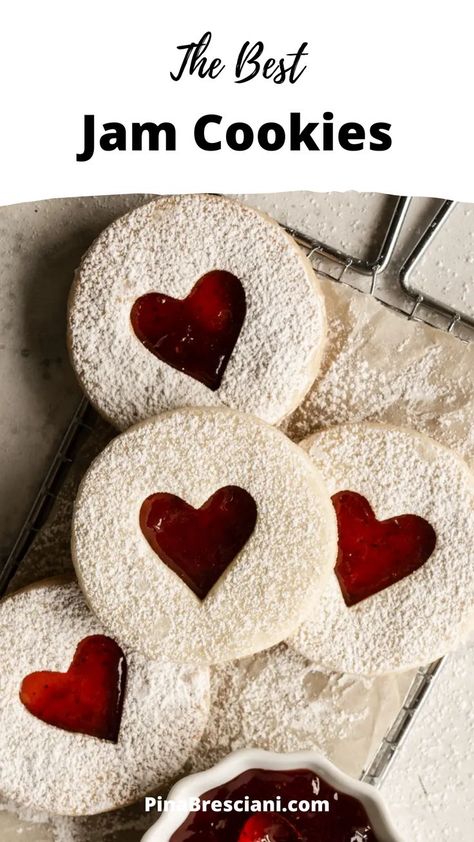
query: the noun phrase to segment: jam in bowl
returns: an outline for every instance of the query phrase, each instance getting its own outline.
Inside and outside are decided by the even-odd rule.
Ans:
[[[345,775],[323,757],[313,752],[300,752],[293,754],[278,754],[252,749],[235,752],[209,770],[185,778],[174,787],[168,797],[168,808],[144,837],[143,842],[402,842],[393,827],[380,797],[372,788]]]

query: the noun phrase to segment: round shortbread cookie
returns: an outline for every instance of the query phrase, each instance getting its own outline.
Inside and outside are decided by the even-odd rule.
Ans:
[[[324,345],[326,326],[324,302],[319,283],[309,262],[292,238],[274,221],[255,210],[230,199],[209,195],[187,195],[159,198],[117,220],[103,232],[86,253],[77,272],[70,295],[68,338],[72,362],[83,388],[96,408],[120,430],[165,410],[186,406],[225,406],[250,412],[270,423],[278,423],[299,404],[316,377]],[[237,323],[230,330],[227,364],[220,344],[214,348],[221,381],[210,386],[168,363],[172,359],[177,365],[190,355],[208,354],[221,327],[235,318]],[[211,303],[216,289],[205,291],[192,315],[183,314],[184,323],[176,327],[181,305],[164,299],[186,299],[199,280],[215,272],[232,274],[237,280],[221,301]],[[153,302],[153,319],[145,319],[148,339],[168,361],[158,358],[143,342],[142,327],[138,333],[132,324],[132,309],[143,296]],[[157,338],[155,316],[161,319]],[[201,319],[207,320],[203,333]]]
[[[456,646],[472,625],[474,598],[474,573],[472,553],[474,542],[474,478],[466,464],[455,454],[428,437],[406,429],[373,424],[355,424],[335,427],[314,435],[304,441],[303,446],[324,477],[335,505],[346,507],[344,531],[338,512],[339,554],[335,570],[322,594],[314,601],[312,614],[287,642],[324,670],[371,674],[402,670],[431,662]],[[368,515],[366,504],[353,494],[362,496],[373,510]],[[351,498],[341,492],[353,492]]]
[[[68,672],[79,643],[93,635],[107,635],[103,627],[89,610],[75,581],[46,580],[6,598],[0,605],[0,791],[2,796],[24,806],[62,815],[85,815],[106,811],[125,805],[170,782],[200,739],[209,714],[209,669],[146,661],[141,655],[124,650],[126,662],[126,676],[122,713],[117,742],[64,729],[39,718],[20,700],[20,691],[27,676],[38,671]],[[60,702],[61,716],[69,702],[66,694]],[[70,702],[75,712],[78,702],[75,696]]]
[[[170,412],[135,426],[111,442],[93,463],[81,484],[76,501],[72,529],[72,555],[80,583],[93,611],[124,641],[153,658],[164,657],[183,662],[217,662],[242,657],[275,644],[294,631],[306,615],[334,566],[337,544],[336,518],[325,485],[307,455],[281,432],[254,417],[224,409],[197,409]],[[152,495],[173,496],[167,510],[157,512],[152,537],[161,529],[158,551],[149,542],[150,534],[142,530],[141,513]],[[212,508],[212,522],[200,523],[212,501],[229,487],[237,490],[237,498],[225,501],[222,510]],[[233,534],[253,516],[248,531],[221,563],[227,550],[228,533],[220,534],[221,523]],[[199,593],[194,580],[199,567],[212,576]],[[183,574],[181,559],[184,554],[191,568],[188,578]],[[169,551],[170,534],[182,553],[177,555],[175,542]],[[198,542],[201,561],[195,560]],[[183,505],[187,510],[181,520]]]

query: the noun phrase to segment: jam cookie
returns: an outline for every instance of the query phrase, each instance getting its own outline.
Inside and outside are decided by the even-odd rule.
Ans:
[[[406,429],[361,423],[336,427],[311,436],[303,442],[303,446],[323,475],[331,494],[338,521],[338,556],[334,571],[323,593],[314,601],[312,614],[289,641],[298,651],[318,664],[323,670],[370,674],[401,670],[428,663],[455,647],[472,624],[474,597],[474,571],[472,567],[472,548],[474,541],[474,478],[468,467],[458,456],[428,437]]]
[[[79,580],[92,609],[115,635],[152,658],[164,657],[183,662],[218,662],[245,656],[276,643],[295,630],[310,609],[335,563],[337,540],[335,514],[325,486],[307,455],[278,430],[250,416],[228,410],[196,408],[170,412],[141,423],[112,441],[92,464],[79,489],[73,518],[72,553]]]
[[[0,605],[0,794],[18,804],[62,815],[84,815],[106,811],[131,803],[147,793],[170,782],[200,739],[209,711],[209,670],[148,661],[122,647],[89,611],[76,582],[51,578],[8,597]]]
[[[172,408],[191,405],[226,406],[252,413],[272,424],[278,423],[299,404],[316,377],[324,344],[326,323],[324,300],[311,265],[291,237],[272,219],[235,201],[213,195],[188,195],[159,198],[117,220],[101,234],[86,254],[76,274],[70,296],[68,336],[72,362],[84,390],[98,410],[119,429]]]

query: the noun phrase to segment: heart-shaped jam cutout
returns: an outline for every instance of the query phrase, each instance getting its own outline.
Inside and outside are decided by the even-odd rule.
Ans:
[[[239,279],[228,271],[214,270],[202,276],[196,283],[186,298],[182,300],[173,298],[161,293],[151,292],[142,296],[135,301],[131,311],[131,322],[135,334],[145,347],[162,361],[199,381],[213,391],[219,388],[227,365],[241,330],[246,312],[245,291]]]
[[[252,496],[245,490],[237,486],[226,486],[216,491],[200,508],[196,509],[177,496],[167,493],[154,493],[143,502],[140,512],[140,524],[142,532],[152,548],[165,564],[173,570],[202,601],[249,539],[254,529],[257,516],[257,506]]]
[[[346,605],[350,607],[396,583],[421,567],[433,553],[436,543],[436,534],[432,526],[423,518],[416,515],[406,514],[378,522],[368,500],[358,493],[346,490],[337,493],[332,498],[338,522],[339,550],[335,570]]]
[[[126,682],[127,666],[124,653],[115,641],[105,635],[94,635],[85,638],[78,644],[71,665],[66,673],[44,671],[31,673],[24,678],[20,690],[20,700],[31,714],[48,724],[65,730],[84,734],[117,743],[120,727]]]
[[[294,826],[281,814],[268,812],[270,813],[258,813],[250,817],[245,823],[238,838],[238,842],[300,842],[302,838]]]

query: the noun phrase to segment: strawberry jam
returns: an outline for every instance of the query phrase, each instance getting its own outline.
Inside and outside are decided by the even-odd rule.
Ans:
[[[117,743],[120,726],[126,681],[127,666],[124,653],[115,641],[105,635],[94,635],[85,638],[78,644],[71,665],[66,673],[43,671],[31,673],[24,678],[20,690],[20,700],[32,715],[48,724],[68,731],[77,732]]]
[[[245,490],[237,486],[227,486],[217,490],[200,508],[196,509],[177,496],[167,493],[154,493],[143,502],[140,512],[140,524],[143,534],[154,551],[168,567],[172,569],[202,601],[249,539],[254,529],[257,516],[257,506],[251,495]]]
[[[433,552],[436,544],[436,535],[432,526],[419,515],[405,514],[382,521],[378,521],[368,501],[361,495],[352,491],[340,491],[332,497],[338,524],[339,548],[335,570],[346,605],[352,606],[394,584],[414,572],[426,562]]]
[[[213,811],[210,806],[190,814],[170,838],[170,842],[378,842],[365,808],[357,799],[336,790],[314,772],[304,769],[282,771],[251,769],[202,795],[201,801],[229,801],[247,808],[244,799],[275,802],[278,797],[283,808],[294,802],[304,802],[305,808],[301,810],[268,810],[257,812],[249,810]]]
[[[199,381],[213,391],[219,388],[227,365],[241,330],[246,313],[245,291],[239,279],[228,271],[214,270],[202,275],[185,299],[176,299],[157,292],[147,293],[136,300],[131,311],[131,322],[134,333],[146,348],[163,362]]]

